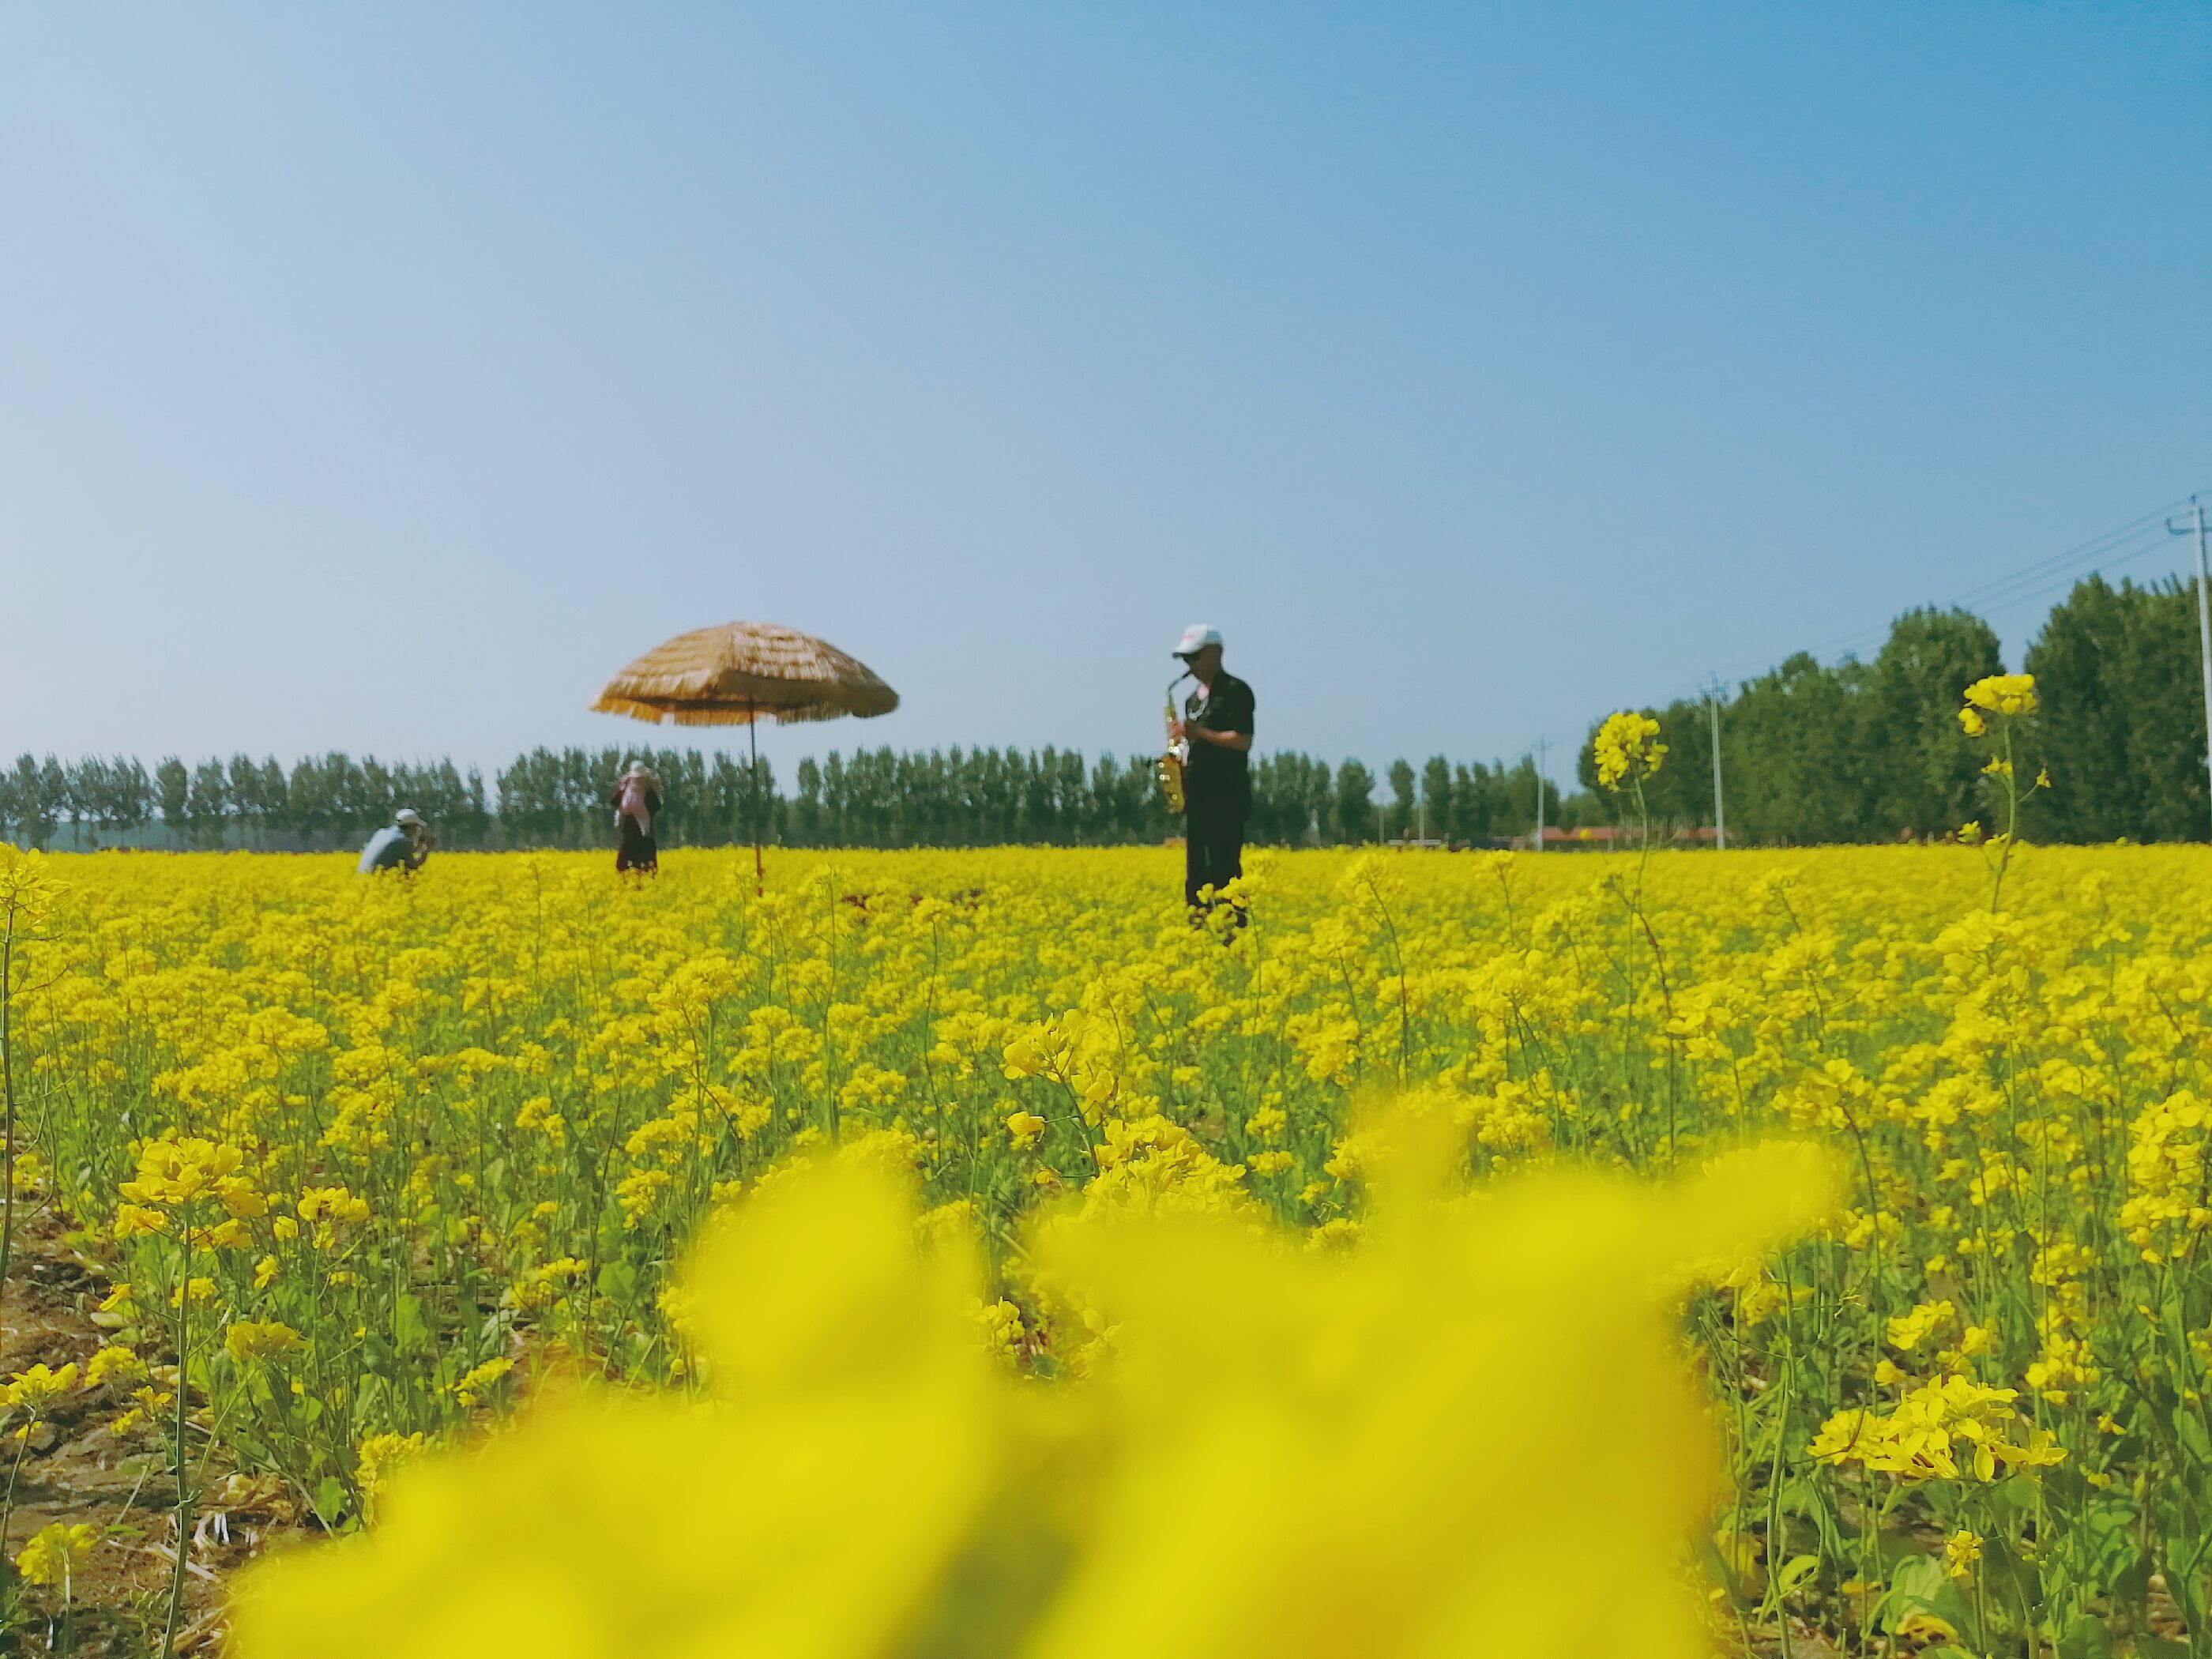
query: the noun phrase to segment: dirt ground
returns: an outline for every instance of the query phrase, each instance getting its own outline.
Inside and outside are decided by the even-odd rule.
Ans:
[[[153,1654],[161,1644],[174,1561],[173,1482],[159,1437],[119,1439],[108,1426],[129,1405],[126,1390],[112,1386],[75,1393],[54,1406],[24,1443],[0,1440],[0,1490],[13,1468],[13,1505],[5,1527],[4,1547],[9,1562],[31,1537],[52,1522],[91,1524],[101,1535],[71,1575],[66,1611],[59,1589],[16,1585],[17,1617],[0,1635],[0,1653],[132,1656]],[[50,1211],[18,1212],[15,1261],[0,1297],[0,1377],[36,1365],[84,1364],[100,1341],[93,1316],[109,1287],[96,1267],[65,1243],[63,1226]],[[299,1511],[276,1480],[248,1478],[212,1463],[203,1476],[186,1564],[188,1578],[176,1652],[215,1652],[222,1636],[222,1581],[272,1538],[297,1527]]]

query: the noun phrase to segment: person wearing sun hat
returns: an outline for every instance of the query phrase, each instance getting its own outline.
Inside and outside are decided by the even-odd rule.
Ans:
[[[632,759],[610,793],[610,803],[615,810],[618,839],[617,872],[635,872],[641,875],[657,874],[657,837],[653,821],[662,807],[662,792],[659,776],[641,761]]]
[[[1186,822],[1186,903],[1200,916],[1212,902],[1202,896],[1241,876],[1241,853],[1250,804],[1249,757],[1255,730],[1255,696],[1249,684],[1223,669],[1224,641],[1219,629],[1207,623],[1195,623],[1184,630],[1172,653],[1183,661],[1196,687],[1186,698],[1182,718],[1171,724],[1169,735],[1188,747],[1183,777]],[[1234,922],[1241,926],[1246,918],[1239,907]]]
[[[376,832],[367,843],[358,866],[361,874],[394,870],[410,874],[422,866],[435,843],[421,816],[413,808],[401,808],[396,812],[392,824]]]

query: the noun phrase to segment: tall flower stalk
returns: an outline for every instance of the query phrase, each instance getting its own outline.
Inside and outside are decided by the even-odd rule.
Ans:
[[[1626,709],[1608,716],[1593,738],[1593,752],[1600,784],[1618,796],[1626,788],[1634,802],[1638,830],[1638,850],[1632,890],[1613,876],[1607,880],[1621,899],[1632,926],[1640,930],[1652,954],[1669,1032],[1668,1051],[1668,1156],[1670,1167],[1676,1153],[1677,1107],[1674,1039],[1674,1006],[1664,954],[1644,905],[1644,884],[1650,854],[1650,814],[1643,782],[1660,771],[1669,748],[1660,740],[1661,727],[1656,718]]]
[[[1994,782],[2005,817],[2005,829],[1993,836],[1985,836],[1978,821],[1961,826],[1960,840],[1982,848],[1991,878],[1989,912],[1997,914],[2004,880],[2018,842],[2021,806],[2027,796],[2051,784],[2047,771],[2040,771],[2024,791],[2018,782],[2014,762],[2015,730],[2019,723],[2039,708],[2033,675],[1988,676],[1966,687],[1958,719],[1969,738],[1990,741],[1991,751],[1981,771]]]

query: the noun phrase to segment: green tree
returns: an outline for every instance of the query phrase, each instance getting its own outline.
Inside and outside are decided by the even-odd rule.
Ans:
[[[2094,574],[2082,580],[2051,613],[2027,654],[2025,667],[2035,678],[2041,706],[2029,739],[2033,754],[2052,775],[2053,788],[2034,794],[2034,828],[2056,837],[2077,841],[2203,839],[2212,827],[2207,811],[2204,721],[2197,656],[2195,594],[2187,584],[2170,582],[2146,588],[2124,580],[2116,588]]]
[[[48,787],[40,763],[27,753],[17,759],[9,775],[12,815],[17,834],[24,843],[35,849],[45,848],[58,828],[58,803],[55,792]]]
[[[1426,836],[1434,839],[1451,839],[1455,788],[1452,767],[1448,758],[1438,755],[1426,762],[1421,772],[1420,793]]]
[[[171,755],[160,761],[155,774],[155,795],[163,824],[169,831],[175,845],[188,845],[191,774],[179,757]]]
[[[1376,821],[1372,795],[1375,780],[1369,769],[1357,759],[1346,759],[1337,770],[1332,805],[1336,837],[1340,842],[1358,844],[1371,839]]]
[[[1724,757],[1730,816],[1747,838],[1791,844],[1863,840],[1874,815],[1869,811],[1865,733],[1858,695],[1868,671],[1852,659],[1830,670],[1801,651],[1768,674],[1746,682],[1732,708]]]
[[[1403,757],[1392,762],[1387,775],[1393,794],[1388,814],[1388,833],[1392,837],[1403,838],[1410,835],[1414,824],[1417,805],[1417,777],[1413,767]]]
[[[1962,738],[1957,716],[1965,687],[1978,679],[2004,672],[1999,641],[1987,623],[1963,610],[1925,608],[1897,617],[1887,641],[1866,672],[1860,729],[1865,735],[1862,763],[1869,799],[1867,830],[1875,836],[1948,832],[1977,814],[1979,754]]]
[[[223,845],[225,825],[231,809],[227,775],[222,763],[211,759],[200,762],[193,769],[189,784],[185,818],[192,843],[204,848],[219,848]]]

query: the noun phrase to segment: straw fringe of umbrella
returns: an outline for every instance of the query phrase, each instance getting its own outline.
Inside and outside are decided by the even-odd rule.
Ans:
[[[611,679],[591,708],[650,722],[690,726],[750,724],[763,716],[783,722],[823,720],[849,715],[872,718],[897,708],[898,695],[865,665],[822,640],[775,624],[739,622],[700,629],[675,637],[636,659]]]

